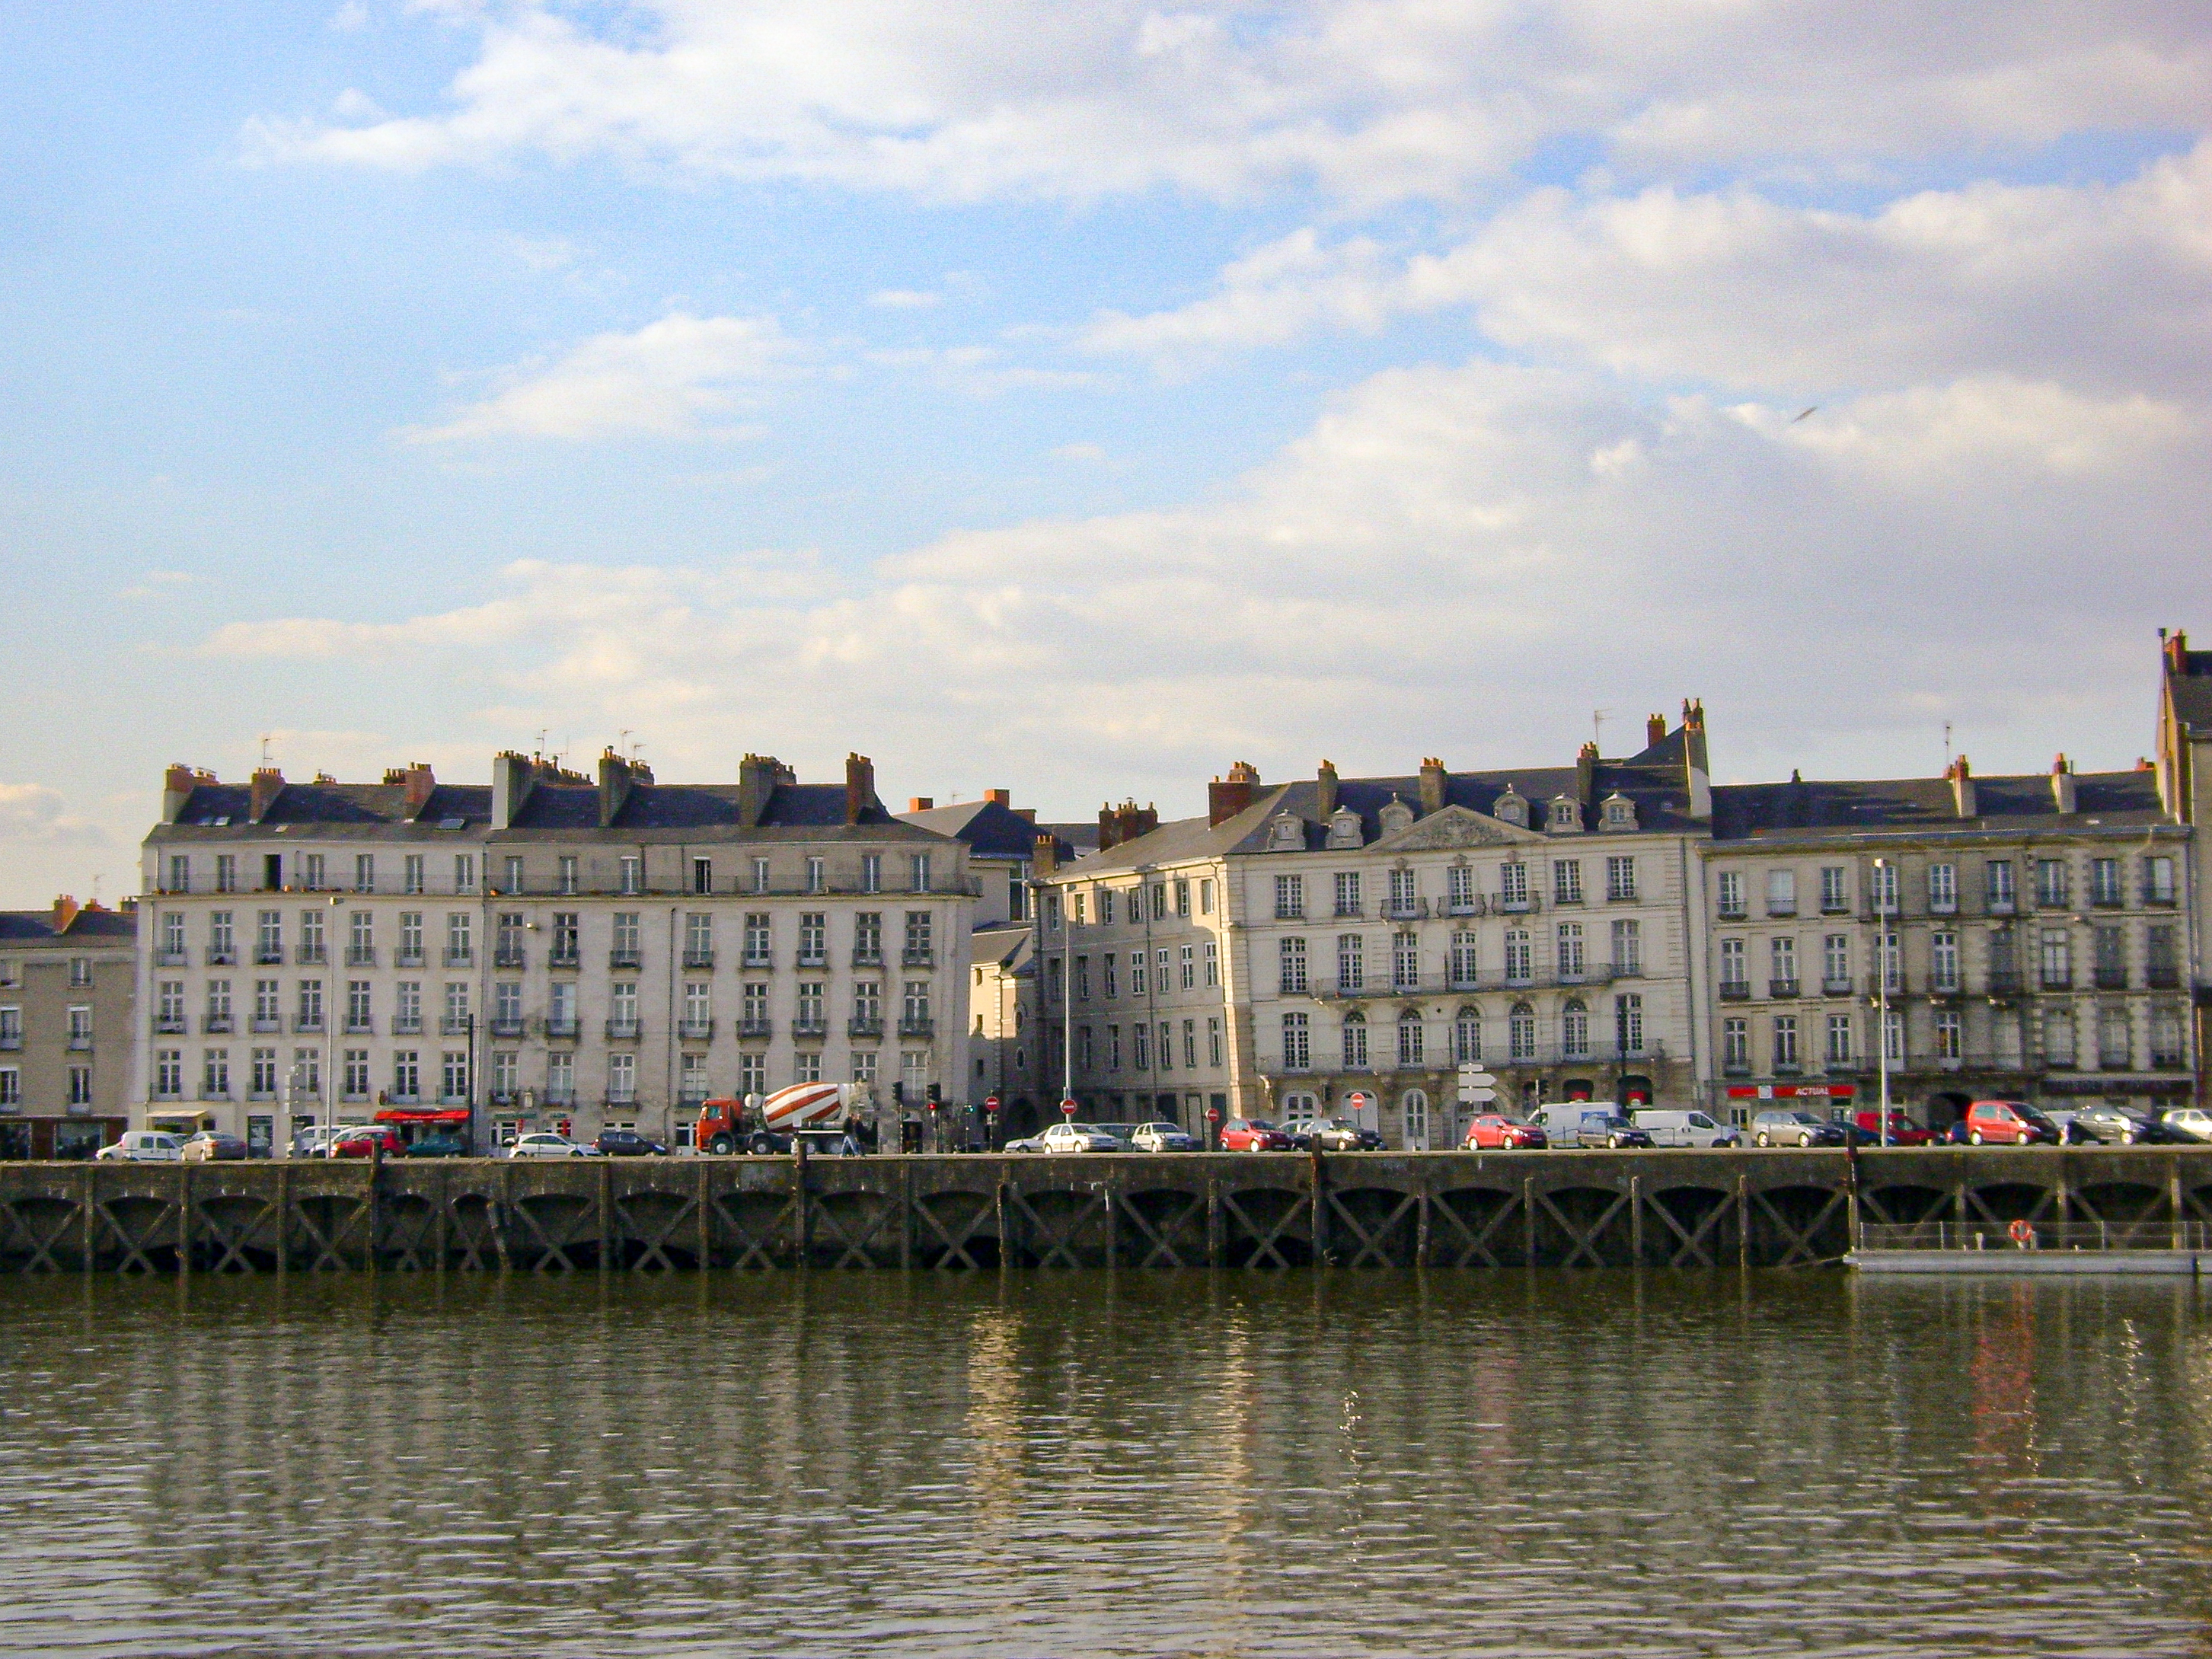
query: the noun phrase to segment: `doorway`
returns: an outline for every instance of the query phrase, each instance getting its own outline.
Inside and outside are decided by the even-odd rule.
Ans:
[[[1401,1103],[1404,1150],[1425,1151],[1429,1149],[1429,1103],[1425,1091],[1412,1088],[1402,1094]]]

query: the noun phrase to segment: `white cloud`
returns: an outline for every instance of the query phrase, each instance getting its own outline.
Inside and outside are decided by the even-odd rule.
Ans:
[[[1107,453],[1102,446],[1093,442],[1078,441],[1056,447],[1050,452],[1054,457],[1065,459],[1093,463],[1104,461]]]
[[[2057,0],[1856,10],[1844,27],[1830,9],[1778,0],[1510,0],[1443,7],[1430,0],[1300,0],[1264,11],[1223,0],[1158,12],[1142,0],[1014,0],[990,8],[948,7],[925,0],[861,0],[830,9],[795,0],[652,0],[582,16],[545,0],[458,9],[453,21],[480,32],[479,54],[450,86],[450,111],[336,126],[264,118],[248,126],[249,155],[407,169],[537,155],[562,163],[593,155],[744,178],[803,179],[959,199],[1014,197],[1081,199],[1165,186],[1227,200],[1306,183],[1349,203],[1463,197],[1564,133],[1593,134],[1627,167],[1785,163],[1830,168],[1949,149],[2041,144],[2081,129],[2170,131],[2194,125],[2212,101],[2212,39],[2198,5],[2117,0],[2090,9]]]
[[[510,239],[510,245],[518,258],[532,270],[547,271],[560,270],[574,264],[580,252],[575,244],[564,238],[528,238],[517,236]]]
[[[877,291],[869,296],[868,303],[878,307],[898,309],[917,309],[934,307],[940,302],[941,296],[934,291],[891,289]]]
[[[1700,693],[1713,710],[1723,766],[1736,773],[1897,768],[1901,738],[1950,718],[1984,769],[2078,749],[2094,764],[2122,763],[2142,745],[2151,628],[2197,577],[2191,536],[2212,505],[2212,427],[2200,407],[1990,378],[1840,403],[1793,424],[1794,407],[1685,399],[1652,408],[1579,374],[1476,364],[1382,374],[1342,398],[1310,433],[1209,505],[951,534],[844,583],[811,561],[767,555],[712,568],[520,565],[488,603],[379,625],[318,617],[232,624],[203,648],[316,659],[367,694],[403,658],[472,680],[484,702],[527,726],[649,732],[665,775],[715,775],[740,746],[777,748],[821,772],[851,746],[875,752],[888,780],[1021,775],[1026,791],[1073,802],[1131,789],[1189,806],[1202,778],[1241,755],[1275,776],[1325,754],[1373,769],[1439,750],[1460,764],[1527,763],[1571,754],[1593,707],[1659,707]]]
[[[2159,160],[2123,185],[2021,186],[1989,183],[1916,193],[1867,215],[1784,207],[1744,190],[1686,195],[1665,188],[1591,202],[1547,190],[1505,210],[1464,243],[1443,254],[1391,257],[1365,238],[1325,245],[1303,229],[1225,268],[1212,295],[1146,317],[1102,316],[1082,337],[1094,351],[1143,353],[1170,362],[1235,348],[1278,343],[1323,327],[1374,331],[1394,316],[1471,307],[1483,331],[1503,343],[1660,381],[1691,379],[1759,390],[1907,386],[1989,372],[2050,377],[2108,389],[2189,390],[2212,372],[2212,142],[2185,155]]]
[[[751,435],[726,419],[732,412],[757,406],[763,383],[791,372],[799,348],[769,318],[695,317],[678,312],[633,332],[609,332],[592,337],[549,362],[523,365],[506,374],[501,389],[440,425],[406,433],[414,442],[441,442],[501,437],[585,440],[635,434],[674,438]]]
[[[105,845],[110,838],[95,822],[69,811],[62,793],[44,785],[0,783],[0,845],[13,848]]]

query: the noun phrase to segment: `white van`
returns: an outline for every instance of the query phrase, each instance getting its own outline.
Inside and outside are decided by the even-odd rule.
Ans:
[[[1701,1110],[1644,1109],[1632,1113],[1633,1122],[1650,1134],[1655,1146],[1662,1147],[1735,1147],[1741,1145],[1740,1132],[1720,1123]]]

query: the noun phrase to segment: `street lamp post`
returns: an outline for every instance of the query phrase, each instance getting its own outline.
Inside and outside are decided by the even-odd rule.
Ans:
[[[1890,1103],[1890,1063],[1888,1052],[1887,982],[1890,975],[1891,946],[1887,918],[1891,910],[1889,884],[1894,868],[1886,858],[1875,859],[1875,880],[1876,951],[1878,1078],[1878,1144],[1886,1148],[1889,1142]]]

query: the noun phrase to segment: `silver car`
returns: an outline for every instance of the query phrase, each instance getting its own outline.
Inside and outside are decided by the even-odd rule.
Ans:
[[[1122,1143],[1115,1137],[1091,1124],[1068,1122],[1051,1126],[1042,1136],[1043,1150],[1048,1153],[1080,1153],[1110,1152],[1121,1150]]]
[[[1136,1150],[1154,1153],[1202,1150],[1202,1142],[1174,1123],[1163,1121],[1148,1122],[1138,1126],[1132,1139],[1132,1144]]]

